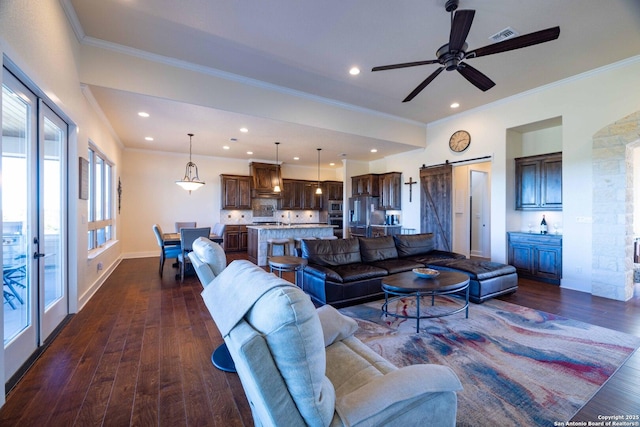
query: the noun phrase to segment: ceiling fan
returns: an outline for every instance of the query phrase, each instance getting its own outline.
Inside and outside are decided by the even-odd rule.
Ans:
[[[373,67],[371,71],[379,71],[440,63],[440,67],[430,75],[405,98],[403,102],[411,101],[444,70],[451,71],[456,70],[471,83],[481,90],[486,91],[495,86],[494,82],[480,71],[466,63],[467,59],[475,58],[522,48],[558,39],[560,32],[559,26],[554,27],[519,36],[473,50],[467,51],[466,39],[470,30],[476,10],[460,10],[455,12],[458,7],[459,0],[447,0],[445,7],[446,11],[451,13],[451,27],[449,41],[438,49],[436,53],[437,59],[380,66]]]

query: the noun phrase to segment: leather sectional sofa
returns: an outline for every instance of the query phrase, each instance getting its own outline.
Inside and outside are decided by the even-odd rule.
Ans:
[[[420,267],[428,267],[445,271],[456,271],[468,274],[470,278],[470,301],[478,303],[502,294],[517,291],[517,275],[514,266],[486,261],[467,259],[464,255],[435,249],[434,234],[399,235],[371,238],[358,237],[332,240],[302,240],[301,245],[301,256],[307,259],[308,263],[304,270],[298,273],[298,283],[311,297],[317,306],[329,304],[335,307],[342,307],[382,298],[384,294],[381,288],[383,278],[388,275],[411,270]]]

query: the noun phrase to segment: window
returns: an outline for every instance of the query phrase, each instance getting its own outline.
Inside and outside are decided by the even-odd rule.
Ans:
[[[89,160],[89,179],[88,220],[88,251],[101,247],[106,243],[114,238],[113,233],[113,214],[112,209],[114,196],[112,182],[112,175],[113,165],[104,155],[97,150],[94,146],[90,145],[88,152]]]

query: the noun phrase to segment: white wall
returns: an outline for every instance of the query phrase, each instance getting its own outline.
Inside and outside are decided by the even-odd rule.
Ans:
[[[508,180],[513,181],[513,168],[507,157],[508,129],[557,117],[562,117],[563,187],[563,275],[562,286],[590,292],[591,274],[591,224],[577,221],[577,217],[591,218],[592,204],[591,186],[592,174],[591,158],[592,136],[603,127],[640,109],[640,56],[542,88],[428,125],[426,149],[386,158],[386,169],[401,171],[405,180],[410,176],[417,177],[422,164],[430,165],[485,156],[492,156],[491,214],[492,218],[491,248],[493,261],[505,262],[507,257],[506,245],[507,213],[513,205],[513,199],[507,185]],[[415,185],[413,203],[408,204],[408,188],[403,187],[403,226],[419,228],[420,221],[419,202],[415,197]],[[472,135],[472,145],[462,154],[451,153],[448,147],[448,138],[458,129],[467,129]]]
[[[199,226],[212,226],[218,222],[227,222],[220,219],[221,201],[221,174],[249,175],[249,163],[245,160],[237,160],[215,157],[193,156],[193,161],[197,164],[200,178],[205,181],[205,186],[190,194],[174,183],[184,175],[185,164],[188,160],[188,153],[178,154],[133,150],[126,150],[123,157],[123,166],[121,172],[122,191],[121,214],[121,225],[122,257],[127,258],[134,257],[157,256],[159,251],[151,226],[157,223],[166,232],[172,232],[176,221],[196,221]],[[290,179],[316,180],[318,176],[317,168],[302,167],[284,163],[281,168],[283,177]],[[336,180],[336,174],[341,173],[341,167],[320,169],[320,180]]]
[[[70,131],[69,166],[70,208],[69,212],[70,284],[70,307],[72,311],[79,309],[109,270],[119,259],[120,250],[117,244],[110,250],[89,261],[87,257],[87,226],[81,221],[87,210],[86,202],[77,200],[78,170],[78,156],[87,157],[88,139],[92,140],[106,152],[118,168],[121,162],[121,151],[116,140],[102,123],[81,91],[77,68],[79,46],[58,0],[45,0],[34,2],[11,0],[1,0],[0,5],[0,54],[5,55],[44,93],[51,99],[64,116],[79,128]],[[99,274],[95,266],[97,262],[103,262],[105,269]],[[5,384],[4,369],[0,369],[0,384]],[[0,348],[0,366],[4,366],[4,351]],[[0,404],[4,402],[4,393],[0,393]],[[4,318],[2,308],[0,308],[0,319]]]

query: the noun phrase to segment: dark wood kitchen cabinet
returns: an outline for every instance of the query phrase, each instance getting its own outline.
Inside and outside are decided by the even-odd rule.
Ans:
[[[343,200],[343,183],[339,181],[324,181],[323,186],[324,186],[325,198],[327,200]]]
[[[562,236],[554,234],[541,234],[518,232],[508,232],[508,263],[515,267],[519,276],[526,277],[545,282],[559,285],[562,277]]]
[[[221,209],[251,209],[251,193],[250,189],[251,183],[251,176],[221,175],[222,198],[221,203]]]
[[[224,248],[226,252],[233,252],[246,251],[248,243],[248,231],[246,225],[226,225],[224,234],[223,238],[223,242]]]
[[[384,210],[401,210],[401,199],[402,177],[402,172],[390,172],[379,175],[379,183],[380,205],[379,209]]]
[[[254,197],[278,197],[281,195],[273,191],[276,184],[282,186],[282,180],[280,167],[275,164],[253,162],[250,166],[252,179],[252,185],[251,189]]]
[[[516,187],[516,210],[562,210],[562,152],[542,155],[525,157],[515,159]]]
[[[320,196],[315,194],[317,186],[317,181],[294,180],[286,179],[283,181],[281,198],[278,201],[278,209],[283,210],[316,210],[321,209],[321,201]]]
[[[369,195],[373,197],[377,197],[380,195],[379,188],[379,174],[365,174],[367,175],[352,176],[352,196]]]

